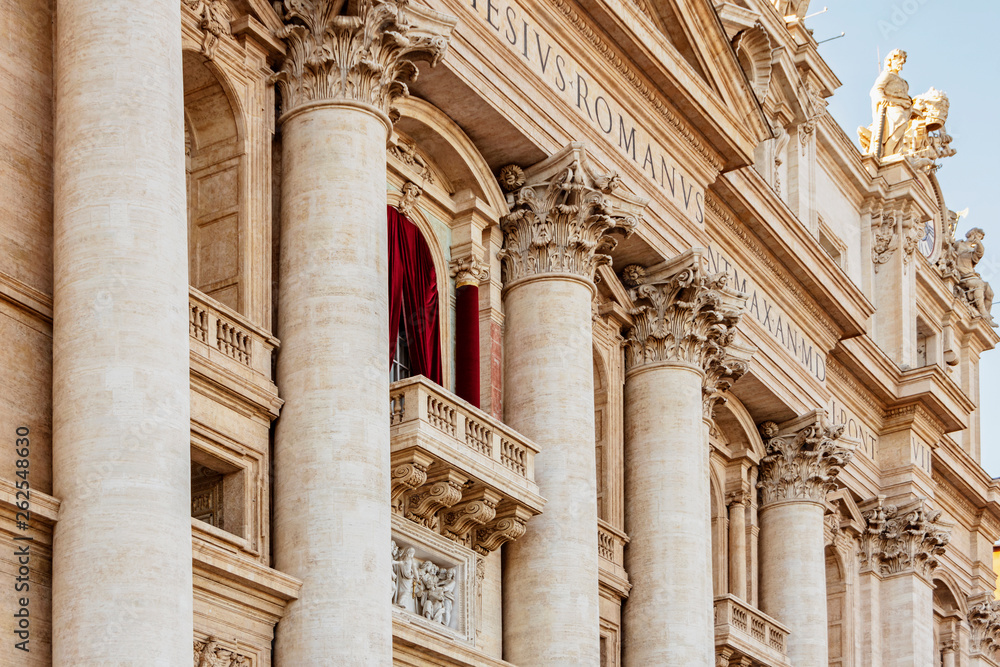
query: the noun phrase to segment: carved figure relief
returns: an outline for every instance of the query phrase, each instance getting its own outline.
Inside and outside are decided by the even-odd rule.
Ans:
[[[402,548],[393,540],[391,545],[392,553],[392,601],[395,606],[442,625],[454,628],[453,615],[459,582],[457,576],[458,566],[442,566],[429,559],[419,559],[415,557],[416,549],[412,547]]]
[[[193,642],[193,667],[253,667],[253,661],[247,656],[239,653],[222,645],[213,637],[209,637],[207,641],[202,642],[196,639]]]
[[[388,154],[417,173],[418,177],[422,179],[422,184],[433,184],[435,180],[434,176],[426,160],[417,153],[415,144],[401,141],[399,143],[390,145],[387,149]]]
[[[998,326],[992,316],[991,311],[994,293],[989,283],[984,280],[976,268],[984,255],[985,251],[982,241],[985,235],[984,231],[980,228],[972,228],[967,232],[964,240],[955,240],[952,244],[955,270],[957,271],[959,283],[956,289],[956,295],[969,303],[976,313],[994,327]]]

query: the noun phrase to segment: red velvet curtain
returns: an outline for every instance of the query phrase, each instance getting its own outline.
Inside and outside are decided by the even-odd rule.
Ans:
[[[439,324],[439,304],[436,275],[430,251],[418,228],[404,215],[391,206],[387,210],[388,230],[390,330],[390,364],[395,354],[397,332],[402,318],[405,327],[412,370],[413,375],[423,374],[437,384],[442,384]]]

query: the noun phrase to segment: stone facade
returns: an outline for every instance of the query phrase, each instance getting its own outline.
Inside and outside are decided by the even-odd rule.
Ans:
[[[951,102],[936,88],[912,97],[905,76],[922,65],[893,50],[872,87],[872,122],[851,139],[825,109],[838,84],[804,23],[810,2],[430,0],[50,0],[12,0],[0,16],[3,35],[0,201],[0,331],[6,343],[0,462],[0,580],[5,606],[0,663],[15,665],[186,664],[258,667],[302,665],[908,667],[1000,666],[1000,618],[991,548],[1000,536],[1000,486],[980,466],[979,356],[1000,342],[990,308],[995,292],[976,269],[986,253],[981,221],[962,238],[935,171],[961,147],[946,131]],[[420,241],[420,259],[393,256],[393,206]],[[441,377],[418,370],[427,326],[434,327]],[[420,280],[424,303],[398,300]]]

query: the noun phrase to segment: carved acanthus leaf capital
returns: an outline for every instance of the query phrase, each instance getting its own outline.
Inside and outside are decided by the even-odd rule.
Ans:
[[[549,273],[571,273],[592,281],[598,265],[610,263],[608,252],[617,244],[609,235],[615,231],[627,235],[638,226],[646,201],[620,192],[620,180],[617,174],[601,174],[594,169],[582,144],[574,143],[550,158],[522,173],[520,169],[507,166],[501,173],[502,182],[508,191],[509,213],[500,218],[500,226],[504,236],[504,245],[498,256],[502,261],[503,282],[508,284],[522,278]]]
[[[748,372],[750,364],[749,357],[752,352],[748,352],[745,357],[727,351],[720,357],[712,357],[705,368],[705,377],[703,381],[703,416],[710,421],[713,417],[715,408],[726,403],[725,394],[737,380]]]
[[[669,361],[689,363],[706,371],[706,410],[710,410],[718,393],[726,389],[748,369],[744,360],[726,354],[726,348],[734,341],[737,325],[745,308],[746,295],[728,288],[726,274],[711,274],[706,270],[702,249],[692,249],[660,266],[648,270],[633,266],[624,267],[623,277],[634,305],[631,311],[635,324],[629,329],[626,352],[627,367],[631,369],[645,364]]]
[[[838,441],[844,430],[844,425],[829,426],[825,410],[816,410],[778,426],[773,422],[764,422],[760,427],[767,454],[761,459],[758,487],[761,491],[762,505],[783,500],[800,500],[823,502],[827,492],[835,488],[835,478],[852,457],[855,447]]]
[[[867,524],[861,538],[860,560],[863,569],[888,575],[911,571],[928,578],[938,564],[937,557],[943,554],[950,537],[950,527],[938,522],[942,512],[928,508],[924,499],[919,499],[902,507],[885,504],[883,495],[865,504],[870,508],[862,512]]]
[[[990,594],[970,598],[968,618],[971,630],[970,647],[973,654],[984,654],[992,657],[1000,647],[1000,600],[994,600]]]
[[[428,60],[434,66],[445,53],[456,19],[425,8],[410,5],[409,0],[279,0],[275,6],[285,23],[275,34],[286,42],[288,49],[282,68],[274,77],[280,89],[284,113],[306,103],[321,101],[348,101],[372,106],[393,121],[399,116],[392,104],[409,93],[407,84],[416,78],[418,72],[413,60]]]
[[[450,275],[456,282],[456,287],[461,287],[467,285],[477,285],[482,282],[488,280],[490,273],[487,265],[474,256],[469,256],[461,258],[453,259],[450,265]]]

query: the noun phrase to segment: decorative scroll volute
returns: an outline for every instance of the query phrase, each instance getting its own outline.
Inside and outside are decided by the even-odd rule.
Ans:
[[[727,357],[726,349],[734,341],[737,325],[745,309],[747,296],[728,287],[726,274],[709,274],[706,269],[702,249],[693,249],[649,271],[637,265],[626,266],[621,275],[634,305],[631,311],[635,324],[629,329],[626,344],[626,365],[630,369],[646,364],[671,361],[692,364],[705,371],[708,382],[704,386],[706,393],[713,395],[726,389],[747,370],[748,366],[743,360]],[[706,411],[712,406],[706,403]]]
[[[855,446],[837,441],[844,432],[845,425],[828,425],[826,410],[815,410],[803,416],[778,425],[769,421],[759,425],[767,453],[761,460],[758,487],[761,491],[762,505],[785,500],[799,500],[823,502],[828,491],[835,489],[835,478],[852,457]]]
[[[359,0],[349,3],[345,0],[281,0],[275,4],[285,23],[276,33],[289,47],[281,70],[274,77],[282,95],[283,109],[286,113],[305,103],[320,101],[349,101],[368,105],[385,114],[394,122],[398,115],[393,106],[396,100],[409,94],[407,84],[416,78],[418,72],[413,60],[427,60],[433,67],[444,54],[456,19],[425,8],[410,5],[409,0]]]
[[[884,504],[884,495],[867,503],[870,508],[862,512],[867,524],[861,538],[860,556],[862,569],[877,572],[883,576],[906,572],[914,572],[929,579],[938,564],[937,557],[943,554],[950,539],[950,528],[939,522],[941,511],[927,508],[925,499],[919,499],[903,507]]]
[[[973,655],[981,654],[994,658],[1000,648],[1000,600],[993,599],[991,595],[985,594],[975,598],[970,598],[968,617],[971,630],[970,648]]]
[[[555,155],[524,172],[512,164],[501,171],[500,183],[508,193],[509,213],[501,218],[500,227],[504,234],[504,245],[498,256],[502,261],[502,277],[505,285],[526,277],[551,273],[570,273],[592,281],[597,267],[612,261],[608,253],[617,243],[608,235],[616,231],[627,236],[638,226],[646,200],[618,192],[620,180],[617,174],[599,174],[592,168],[583,144],[573,143]]]

